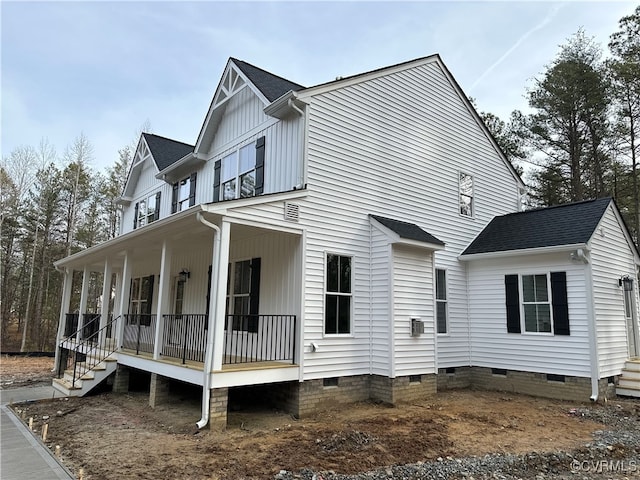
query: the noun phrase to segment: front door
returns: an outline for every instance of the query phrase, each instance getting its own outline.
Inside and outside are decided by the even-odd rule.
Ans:
[[[629,355],[632,358],[640,356],[640,352],[638,347],[638,335],[637,320],[634,305],[634,285],[632,281],[630,285],[631,288],[623,288],[624,300],[624,308],[627,327],[627,332]]]

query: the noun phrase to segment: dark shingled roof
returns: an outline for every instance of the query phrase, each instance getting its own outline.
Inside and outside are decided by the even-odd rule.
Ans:
[[[142,134],[150,149],[159,171],[161,171],[168,167],[194,150],[194,146],[164,137],[148,133],[144,133]]]
[[[534,248],[579,244],[586,244],[592,236],[607,207],[611,203],[611,198],[597,199],[504,215],[494,218],[465,250],[461,255],[467,255],[518,250]]]
[[[268,72],[238,59],[232,58],[233,61],[238,67],[247,77],[262,93],[270,102],[272,102],[290,90],[297,91],[305,88],[305,87]]]
[[[427,232],[415,224],[379,216],[375,215],[370,215],[370,217],[374,219],[403,238],[427,243],[440,245],[444,246],[445,244],[440,240]]]

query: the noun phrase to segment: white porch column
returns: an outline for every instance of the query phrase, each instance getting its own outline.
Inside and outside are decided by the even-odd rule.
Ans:
[[[109,307],[111,291],[112,269],[110,259],[106,257],[105,262],[103,276],[102,301],[101,314],[99,325],[100,330],[99,341],[99,345],[103,346],[106,339],[106,329],[102,330],[107,324],[109,320]]]
[[[79,311],[78,327],[76,339],[77,342],[80,342],[82,338],[82,332],[84,325],[84,313],[86,313],[87,304],[88,296],[89,280],[90,272],[87,266],[85,266],[83,272],[82,286],[81,293]]]
[[[222,369],[222,365],[224,349],[224,336],[226,305],[226,287],[228,279],[228,270],[230,238],[231,224],[224,219],[221,223],[220,234],[220,251],[218,260],[219,262],[217,285],[216,311],[212,312],[214,320],[213,326],[214,332],[213,359],[212,370],[217,371]]]
[[[156,323],[154,350],[153,359],[159,359],[161,355],[162,349],[164,326],[163,312],[167,311],[170,304],[169,294],[170,296],[171,274],[172,251],[165,239],[162,248],[160,271],[160,276],[158,290],[158,295],[156,315],[157,316]]]
[[[123,337],[125,321],[125,315],[128,311],[130,296],[130,287],[132,272],[132,260],[130,252],[126,250],[125,254],[122,272],[120,276],[120,299],[118,315],[121,316],[117,326],[117,346],[120,347],[123,345]]]
[[[54,364],[54,368],[57,368],[60,355],[60,344],[64,336],[66,325],[66,315],[69,311],[72,290],[73,270],[66,269],[65,267],[63,275],[63,289],[60,313],[58,329],[56,339],[56,346]]]

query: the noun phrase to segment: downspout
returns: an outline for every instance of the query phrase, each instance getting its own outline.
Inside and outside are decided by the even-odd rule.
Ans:
[[[590,400],[597,403],[599,396],[599,364],[597,342],[597,329],[595,313],[595,308],[593,292],[593,283],[592,266],[585,254],[584,250],[578,248],[577,253],[577,258],[586,264],[586,279],[587,290],[590,296],[587,303],[588,329],[589,337],[590,357],[591,395]]]
[[[201,429],[207,425],[209,420],[209,413],[211,374],[213,366],[214,329],[210,323],[208,333],[205,359],[203,369],[202,417],[197,423],[197,427]],[[209,316],[215,315],[217,298],[219,269],[220,243],[220,228],[216,225],[207,221],[199,211],[196,215],[197,220],[206,226],[214,230],[214,242],[212,258],[213,263],[210,295]]]

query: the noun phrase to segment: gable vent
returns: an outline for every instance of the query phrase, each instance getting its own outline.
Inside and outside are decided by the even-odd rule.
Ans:
[[[292,222],[299,222],[299,205],[291,203],[285,202],[284,207],[284,220]]]

